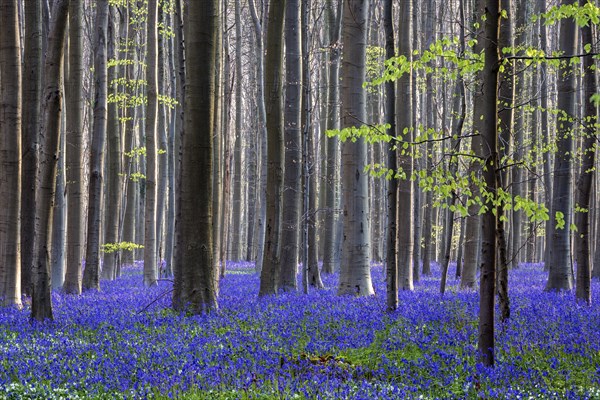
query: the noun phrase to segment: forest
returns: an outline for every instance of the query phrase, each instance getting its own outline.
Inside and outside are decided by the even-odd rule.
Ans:
[[[0,399],[430,399],[495,398],[600,399],[600,198],[598,168],[598,76],[600,6],[593,0],[0,0],[0,200],[0,269]]]

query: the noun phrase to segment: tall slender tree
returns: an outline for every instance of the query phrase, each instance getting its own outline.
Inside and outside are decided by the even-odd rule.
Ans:
[[[544,261],[548,264],[549,274],[546,290],[571,290],[573,286],[570,235],[572,205],[573,199],[572,195],[573,183],[571,172],[573,165],[572,155],[574,147],[573,136],[574,119],[576,115],[576,79],[569,62],[563,61],[559,70],[559,74],[557,83],[558,99],[557,133],[553,183],[552,206],[551,210],[552,228],[547,234],[552,235],[552,245],[549,258]],[[575,54],[578,34],[574,18],[564,18],[560,20],[559,46],[564,55]],[[564,0],[560,3],[566,5],[572,2]]]
[[[413,198],[412,183],[410,179],[413,168],[413,160],[409,150],[397,150],[398,156],[398,167],[405,176],[398,183],[397,202],[398,200],[397,217],[398,287],[403,290],[414,290],[413,282],[414,228],[412,223],[405,223],[401,221],[413,221]],[[412,114],[413,110],[412,103],[412,73],[408,72],[398,79],[398,90],[396,106],[397,132],[403,142],[408,142],[414,134],[412,127]],[[400,22],[398,40],[398,49],[399,55],[404,55],[409,61],[412,56],[412,24],[413,0],[406,0],[400,3]]]
[[[593,58],[586,55],[583,59],[584,75],[583,79],[584,87],[583,97],[584,105],[584,125],[582,151],[582,160],[576,188],[575,201],[577,208],[586,211],[579,211],[575,213],[575,224],[577,228],[576,234],[577,264],[576,298],[591,305],[591,277],[592,255],[590,249],[591,238],[590,231],[592,195],[592,183],[595,175],[594,162],[596,151],[594,147],[596,142],[595,134],[597,127],[597,109],[591,98],[597,91],[596,76]],[[591,24],[581,28],[583,48],[594,43]],[[584,7],[588,0],[580,0],[579,5]]]
[[[122,188],[123,182],[121,178],[123,162],[122,158],[121,139],[118,112],[118,103],[114,100],[108,103],[107,123],[108,155],[106,209],[104,221],[105,243],[119,243]],[[109,60],[115,60],[118,54],[116,48],[118,37],[116,30],[116,19],[114,13],[115,8],[111,8],[109,16],[108,29],[108,39],[107,48]],[[117,268],[119,261],[119,251],[104,253],[103,260],[102,279],[115,279],[117,275]],[[108,68],[107,76],[110,93],[116,97],[118,87],[116,82],[117,74],[117,65]]]
[[[0,182],[0,196],[7,201],[0,210],[0,305],[14,305],[21,308],[21,274],[20,227],[21,196],[21,74],[20,33],[18,15],[18,0],[11,0],[0,3],[0,23],[3,29],[0,38],[0,102],[0,166],[3,176]]]
[[[67,21],[69,0],[54,0],[49,30],[45,68],[43,99],[43,118],[40,137],[40,157],[37,175],[36,196],[36,234],[34,248],[35,259],[32,271],[32,303],[31,318],[40,321],[53,318],[50,275],[50,260],[52,235],[53,203],[56,185],[56,172],[59,148],[63,91],[62,86],[62,62]]]
[[[364,171],[364,166],[367,162],[367,146],[363,137],[354,141],[347,141],[342,144],[342,187],[343,231],[342,258],[338,294],[352,294],[361,296],[374,294],[370,269],[370,243],[368,185],[368,178]],[[363,86],[366,70],[366,42],[369,1],[363,0],[346,0],[344,4],[342,32],[343,43],[341,101],[341,129],[365,124],[366,112],[365,108],[366,94]]]
[[[43,64],[42,45],[42,5],[40,1],[25,2],[25,26],[22,95],[23,100],[22,139],[22,167],[21,206],[23,210],[35,210],[35,187],[38,158],[38,140],[40,125],[40,121],[42,86],[42,68]],[[29,212],[21,216],[21,260],[22,264],[21,273],[21,289],[24,294],[31,295],[32,282],[31,271],[34,259],[35,213]]]
[[[259,296],[278,293],[281,256],[281,234],[283,203],[284,149],[284,133],[282,76],[283,70],[283,30],[286,0],[279,0],[273,2],[269,7],[267,34],[267,50],[265,62],[265,84],[266,122],[268,144],[267,149],[267,204],[265,241],[264,256],[261,274]]]
[[[94,52],[94,93],[93,128],[89,169],[91,174],[88,185],[89,197],[88,201],[87,232],[88,237],[86,247],[85,267],[83,277],[83,290],[99,290],[100,246],[101,209],[103,194],[104,150],[106,140],[108,88],[107,81],[107,38],[109,7],[108,0],[98,0],[96,18]]]
[[[283,290],[297,290],[296,276],[299,257],[300,220],[302,205],[302,137],[301,105],[303,100],[301,39],[304,39],[301,29],[300,19],[301,9],[299,0],[287,0],[286,4],[285,27],[285,72],[286,70],[284,121],[285,170],[283,196],[283,200],[286,205],[283,210],[281,261],[281,286]]]
[[[186,44],[185,48],[186,78],[185,105],[185,124],[182,142],[181,179],[178,186],[177,233],[174,263],[174,279],[173,306],[177,309],[187,309],[194,313],[201,313],[217,308],[217,295],[218,273],[213,264],[212,215],[212,185],[213,161],[213,145],[215,81],[213,77],[216,62],[219,13],[219,0],[190,1],[185,16],[185,32]]]
[[[340,232],[337,228],[339,219],[337,211],[339,204],[339,140],[337,136],[327,140],[326,183],[326,193],[325,197],[326,207],[326,213],[324,225],[324,240],[323,273],[332,273],[339,269],[340,259],[338,252],[340,239]],[[327,114],[326,129],[335,130],[340,128],[339,105],[339,76],[341,47],[340,45],[341,23],[343,4],[343,0],[338,0],[335,8],[333,0],[327,0],[328,29],[329,49],[328,81],[327,94]]]
[[[391,179],[388,184],[387,242],[386,267],[386,282],[387,298],[386,303],[388,311],[395,311],[398,307],[398,255],[397,236],[398,184],[396,179]],[[395,48],[393,18],[393,7],[392,0],[385,0],[383,15],[384,21],[386,60],[395,56]],[[385,83],[385,113],[386,123],[390,125],[389,131],[391,135],[395,135],[396,127],[395,119],[396,96],[395,85],[393,81],[389,81]],[[394,172],[397,168],[397,155],[395,142],[388,144],[387,155],[388,159],[387,164],[388,168]]]
[[[476,96],[474,115],[474,129],[480,135],[483,144],[481,156],[484,163],[483,178],[486,192],[495,197],[498,186],[498,136],[497,132],[498,110],[497,101],[499,58],[498,46],[500,18],[501,14],[499,0],[476,0],[476,11],[483,27],[483,43],[479,44],[483,48],[484,58],[484,65],[480,82],[481,87],[480,96]],[[497,256],[497,236],[496,231],[498,215],[492,204],[487,204],[487,208],[481,217],[482,233],[482,239],[480,273],[479,335],[478,346],[479,359],[485,365],[494,366],[494,312]]]
[[[146,71],[147,89],[147,105],[145,125],[146,167],[145,191],[144,258],[144,286],[156,285],[158,279],[156,249],[156,205],[157,155],[156,141],[157,131],[158,103],[158,72],[157,68],[158,60],[158,0],[148,0],[147,36],[147,57],[146,61],[147,67]]]
[[[84,189],[83,168],[83,108],[84,104],[81,100],[83,96],[83,75],[84,71],[83,58],[83,0],[71,0],[69,7],[69,73],[66,83],[66,139],[69,144],[66,149],[67,229],[67,235],[66,244],[67,248],[65,281],[62,288],[68,294],[80,294],[82,290],[82,260],[84,256],[85,239],[84,234],[84,200],[83,193]]]

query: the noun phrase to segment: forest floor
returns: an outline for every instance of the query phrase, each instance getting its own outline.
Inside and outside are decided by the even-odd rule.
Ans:
[[[101,282],[102,290],[75,296],[54,292],[55,322],[31,323],[28,318],[30,310],[0,309],[0,398],[18,399],[83,398],[287,399],[480,398],[600,398],[600,282],[593,282],[593,307],[576,304],[573,292],[551,293],[543,292],[546,276],[541,265],[525,264],[510,273],[511,320],[497,327],[496,369],[487,369],[476,363],[478,292],[458,290],[457,280],[450,279],[446,295],[439,295],[439,268],[416,284],[414,292],[400,292],[400,307],[395,313],[386,313],[384,272],[381,266],[373,266],[373,281],[377,295],[369,298],[336,297],[337,275],[323,277],[326,289],[308,293],[285,293],[275,297],[257,299],[259,281],[250,263],[230,263],[228,274],[222,279],[218,311],[198,317],[173,312],[170,308],[170,281],[149,289],[143,287],[140,265],[126,268],[122,277],[113,282]]]

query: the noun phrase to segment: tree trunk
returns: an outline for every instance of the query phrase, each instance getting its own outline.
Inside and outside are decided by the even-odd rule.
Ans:
[[[21,214],[20,236],[21,240],[21,291],[27,295],[32,295],[32,279],[31,270],[35,256],[34,251],[35,225],[35,194],[36,190],[35,183],[39,152],[38,147],[39,136],[42,87],[42,69],[43,63],[42,56],[42,4],[38,1],[25,2],[25,27],[23,77],[22,88],[23,92],[22,119],[22,131],[21,210],[30,210]]]
[[[51,270],[52,272],[51,281],[53,289],[59,289],[63,287],[65,277],[66,221],[66,196],[65,187],[66,183],[65,174],[65,134],[64,129],[61,129],[60,136],[60,148],[57,172],[57,178],[53,208],[53,212],[54,216],[52,232],[52,241]]]
[[[411,151],[407,149],[402,149],[401,142],[396,144],[400,147],[398,151],[398,166],[404,177],[398,181],[397,207],[397,254],[399,288],[403,290],[414,290],[413,264],[414,248],[414,227],[412,222],[414,218],[412,181],[410,180],[413,170],[413,161]],[[414,135],[412,121],[413,108],[412,103],[412,72],[400,77],[398,81],[398,101],[396,105],[398,126],[397,135],[401,137],[403,141],[411,141]],[[398,46],[399,55],[404,55],[408,60],[412,60],[412,26],[413,0],[405,0],[400,3],[400,22]]]
[[[265,208],[266,196],[266,139],[267,141],[265,100],[264,87],[264,60],[262,23],[256,11],[254,0],[249,0],[250,9],[253,22],[256,44],[257,93],[258,129],[257,135],[258,139],[257,148],[258,157],[257,164],[257,175],[258,181],[256,182],[258,197],[256,208],[257,218],[254,237],[258,237],[253,244],[255,248],[256,256],[255,265],[259,267],[262,266],[262,260],[265,232],[264,227],[266,206]]]
[[[119,227],[121,211],[122,187],[122,155],[120,129],[118,111],[118,103],[114,100],[108,104],[107,125],[108,149],[108,175],[105,220],[104,218],[105,243],[116,243],[120,242],[119,233]],[[111,280],[117,277],[116,273],[120,251],[113,252],[104,254],[103,261],[102,278]],[[117,59],[118,56],[115,43],[118,39],[116,31],[115,20],[114,16],[109,15],[108,30],[108,60]],[[117,78],[117,66],[112,66],[108,69],[107,76],[112,94],[116,96],[118,89],[115,79]]]
[[[0,210],[0,306],[12,305],[21,308],[21,271],[20,226],[21,200],[21,127],[22,118],[21,99],[21,67],[20,34],[18,16],[18,1],[3,1],[0,5],[0,23],[2,27],[0,38],[0,165],[3,177],[0,186],[0,197],[6,201]],[[23,214],[34,212],[32,208],[23,210]]]
[[[144,285],[148,287],[156,284],[158,277],[156,251],[156,200],[157,190],[156,186],[157,176],[157,150],[156,145],[158,109],[158,72],[157,68],[158,60],[157,54],[158,48],[157,27],[158,0],[148,0],[147,40],[147,57],[146,61],[147,67],[146,73],[147,87],[147,106],[145,124],[146,170],[145,188],[144,261]]]
[[[100,246],[100,233],[102,209],[103,189],[104,154],[107,124],[107,38],[109,0],[102,0],[97,2],[96,33],[94,55],[94,75],[95,83],[94,114],[90,164],[89,194],[87,228],[88,238],[86,248],[85,270],[83,276],[83,290],[99,290]]]
[[[259,296],[274,294],[278,291],[281,262],[281,238],[283,195],[284,159],[284,132],[282,79],[283,65],[283,29],[286,0],[281,0],[270,5],[269,10],[265,70],[265,93],[269,96],[266,100],[266,125],[268,138],[267,153],[268,164],[267,162],[266,230],[264,256],[260,281]]]
[[[324,248],[323,273],[332,273],[340,268],[340,259],[337,255],[337,249],[339,248],[340,234],[336,228],[338,224],[339,192],[339,140],[336,136],[327,140],[327,175],[326,180],[327,184],[326,193],[326,213],[324,225]],[[339,129],[339,83],[340,49],[339,43],[340,35],[343,0],[338,0],[337,12],[334,11],[332,0],[327,0],[329,51],[329,71],[327,103],[327,129]]]
[[[53,7],[48,39],[48,47],[45,64],[43,115],[40,139],[40,159],[37,176],[36,195],[36,219],[35,260],[32,271],[32,281],[33,285],[31,318],[40,321],[47,319],[53,319],[50,276],[50,263],[53,211],[53,203],[56,185],[56,173],[59,148],[59,138],[61,119],[62,93],[62,64],[69,0],[55,0]]]
[[[571,172],[573,165],[572,155],[573,151],[573,132],[575,113],[575,102],[576,86],[575,77],[568,62],[561,63],[557,85],[558,97],[557,107],[559,112],[557,119],[557,131],[555,164],[554,168],[552,206],[550,217],[552,221],[552,227],[548,234],[552,236],[552,246],[549,258],[545,260],[549,267],[549,275],[546,287],[547,290],[571,290],[573,286],[570,239],[573,183]],[[560,22],[560,50],[567,55],[576,53],[577,29],[573,18],[562,18]],[[566,0],[562,4],[570,4]]]
[[[285,69],[286,73],[284,117],[285,157],[285,169],[283,199],[285,206],[283,214],[281,258],[281,286],[283,290],[297,291],[297,281],[296,277],[299,255],[300,223],[302,204],[302,124],[308,122],[305,120],[301,121],[303,97],[302,93],[303,85],[302,64],[301,37],[303,41],[307,32],[301,33],[300,18],[300,0],[287,0],[286,5],[285,28]]]
[[[498,46],[500,15],[500,7],[499,0],[477,0],[477,17],[485,15],[484,26],[484,37],[481,44],[476,45],[483,47],[484,57],[484,68],[481,74],[481,87],[480,96],[475,96],[474,123],[474,130],[479,133],[483,144],[481,154],[484,161],[483,179],[485,186],[485,191],[495,197],[498,185],[496,169],[498,168],[497,98],[499,59]],[[494,312],[497,252],[497,236],[496,229],[498,216],[492,205],[488,203],[486,211],[481,215],[481,233],[482,237],[480,287],[479,334],[478,347],[479,361],[488,366],[494,366]]]
[[[591,221],[590,212],[592,201],[592,184],[594,177],[595,138],[597,118],[597,109],[591,98],[597,91],[596,79],[593,58],[589,55],[583,58],[584,74],[584,114],[583,119],[586,126],[583,132],[582,159],[579,176],[576,187],[575,202],[577,207],[586,211],[575,212],[575,225],[577,229],[575,237],[577,244],[577,266],[576,299],[591,305],[591,269],[590,230]],[[582,40],[582,48],[589,44],[593,44],[592,26],[588,25],[581,28]],[[584,6],[588,1],[580,0],[580,6]]]
[[[387,223],[386,262],[386,306],[389,311],[395,311],[398,307],[398,248],[397,244],[398,210],[398,182],[395,177],[388,182],[387,200],[388,198]],[[395,47],[393,17],[393,7],[392,0],[385,0],[384,5],[383,18],[384,18],[385,42],[386,60],[395,56]],[[396,117],[395,113],[396,103],[396,93],[393,81],[387,81],[384,88],[385,92],[385,120],[390,126],[387,134],[396,135]],[[398,156],[396,150],[396,143],[392,142],[387,145],[387,167],[392,171],[397,171],[397,162]],[[412,273],[412,265],[409,265],[410,269]],[[409,8],[412,4],[412,0],[409,3]]]
[[[84,234],[85,220],[84,199],[83,156],[83,110],[84,104],[81,100],[83,96],[83,0],[71,0],[69,8],[69,74],[66,86],[66,139],[69,144],[66,148],[66,156],[67,224],[67,235],[66,244],[67,248],[65,281],[62,289],[69,294],[80,294],[82,290],[82,260],[84,256],[85,239]]]
[[[200,314],[217,308],[218,274],[213,262],[212,213],[212,187],[213,161],[213,145],[215,81],[214,76],[218,43],[217,37],[219,10],[218,0],[209,0],[201,2],[197,1],[188,3],[185,24],[185,35],[186,41],[185,54],[186,72],[185,109],[185,134],[182,139],[181,179],[179,188],[177,215],[177,241],[174,263],[174,277],[173,308],[180,310],[187,309],[193,313]]]
[[[168,194],[167,189],[168,172],[167,165],[167,115],[167,105],[164,101],[157,103],[157,124],[156,141],[157,145],[156,152],[156,168],[157,172],[156,191],[156,213],[155,230],[156,236],[155,248],[157,267],[157,272],[161,275],[165,273],[162,270],[162,261],[164,253],[163,242],[164,236],[166,199]],[[165,96],[165,82],[166,78],[165,63],[168,56],[166,51],[166,35],[160,32],[157,36],[157,77],[158,83],[157,90],[157,94]],[[162,6],[159,6],[159,11],[158,18],[159,24],[167,25],[164,17],[165,13]]]
[[[242,236],[242,225],[241,218],[243,205],[242,198],[242,149],[243,145],[242,110],[243,105],[242,98],[242,87],[243,83],[242,66],[242,38],[241,7],[240,0],[235,0],[235,31],[236,35],[235,50],[235,119],[235,123],[233,155],[234,169],[232,182],[233,188],[233,194],[231,214],[232,220],[232,235],[230,239],[230,247],[231,251],[230,258],[235,261],[241,260]]]
[[[338,294],[351,294],[362,296],[374,294],[370,270],[370,243],[368,187],[368,177],[364,172],[364,166],[367,161],[367,146],[364,138],[360,138],[355,142],[347,141],[342,144],[342,206],[344,218],[343,247]],[[344,2],[342,33],[343,41],[342,76],[341,98],[342,102],[342,113],[341,128],[347,128],[362,125],[366,119],[365,103],[366,99],[365,90],[362,85],[365,80],[366,66],[366,39],[369,2],[364,0],[349,0]]]

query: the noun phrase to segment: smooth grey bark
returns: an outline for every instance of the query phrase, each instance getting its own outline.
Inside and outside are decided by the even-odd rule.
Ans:
[[[166,209],[168,171],[167,166],[167,121],[167,104],[163,101],[159,101],[157,105],[157,128],[156,135],[157,151],[156,168],[157,172],[156,191],[156,218],[155,225],[156,235],[155,244],[157,267],[157,272],[162,276],[162,262],[165,251],[164,244],[165,213]],[[166,73],[165,68],[167,54],[166,53],[166,42],[164,33],[159,32],[157,36],[157,82],[158,80],[157,93],[160,95],[166,95],[165,88]],[[165,13],[164,8],[159,5],[158,15],[157,20],[166,27]]]
[[[522,209],[516,210],[514,206],[512,212],[512,217],[510,253],[510,267],[518,267],[519,263],[523,258],[523,222],[524,214]],[[527,29],[525,25],[529,23],[528,6],[527,2],[517,2],[517,8],[515,24],[515,35],[514,44],[515,48],[525,47],[526,43]],[[524,133],[525,129],[525,112],[522,106],[516,114],[513,135],[513,141],[514,145],[513,154],[514,159],[518,162],[522,160],[525,153]],[[511,185],[513,198],[515,199],[523,197],[526,189],[524,181],[524,172],[520,166],[517,166],[512,169],[512,181]],[[515,84],[515,93],[520,95],[515,97],[516,104],[522,104],[528,100],[526,94],[526,84],[527,78],[523,72],[517,78]]]
[[[51,279],[53,289],[59,289],[63,287],[65,276],[66,225],[66,193],[65,188],[66,184],[65,169],[65,132],[62,128],[60,134],[60,150],[57,171],[57,178],[54,203],[53,205],[54,211],[54,215],[52,233],[52,244],[51,267],[52,274]]]
[[[370,243],[368,187],[368,178],[364,171],[364,167],[367,162],[367,146],[364,138],[359,138],[355,142],[347,141],[342,144],[342,189],[343,229],[342,258],[338,291],[339,295],[350,294],[360,296],[373,295],[374,291],[371,279],[370,264]],[[362,85],[365,80],[366,66],[366,39],[369,2],[365,0],[349,0],[344,2],[342,30],[343,46],[342,54],[341,119],[341,129],[362,125],[366,119],[366,93]]]
[[[156,200],[157,196],[157,143],[158,103],[158,34],[158,0],[149,0],[148,3],[146,75],[147,85],[147,104],[145,124],[146,167],[144,215],[145,220],[144,229],[144,286],[152,286],[157,284],[158,275],[156,251],[157,247],[156,239],[157,235],[157,226],[156,222],[157,208]]]
[[[170,74],[171,97],[178,100],[178,104],[172,109],[170,115],[169,130],[167,146],[168,191],[167,210],[165,236],[165,265],[164,276],[169,277],[173,275],[172,264],[173,266],[173,258],[175,227],[176,182],[175,176],[177,173],[175,151],[175,138],[179,130],[181,109],[182,105],[179,101],[178,95],[179,91],[176,64],[176,39],[177,33],[169,41],[169,50],[168,63]],[[178,30],[179,13],[176,8],[172,18],[168,14],[169,24],[175,33]],[[215,258],[215,262],[219,262],[220,252]],[[215,244],[219,252],[221,247]],[[220,234],[219,238],[214,240],[220,242]],[[216,223],[221,223],[219,219]]]
[[[302,37],[301,44],[302,58],[301,62],[302,70],[302,79],[301,83],[302,91],[302,129],[304,138],[303,152],[306,156],[304,163],[304,175],[305,188],[304,202],[308,201],[304,216],[307,220],[308,246],[303,249],[307,253],[306,272],[305,293],[308,293],[308,285],[313,288],[320,289],[324,287],[322,280],[318,263],[319,247],[317,238],[318,202],[318,186],[317,163],[315,155],[316,151],[315,137],[312,114],[313,106],[311,88],[310,61],[311,55],[309,50],[310,36],[310,20],[308,0],[302,0],[301,7],[301,27]],[[286,172],[289,165],[286,164]]]
[[[303,171],[302,154],[302,125],[307,123],[307,119],[301,121],[303,97],[303,62],[302,57],[307,55],[302,53],[301,44],[307,32],[301,33],[300,14],[300,0],[287,0],[286,4],[285,27],[285,73],[286,77],[285,88],[284,122],[285,170],[283,196],[284,207],[283,211],[281,261],[281,289],[288,291],[297,291],[297,281],[296,277],[300,250],[299,248],[301,212],[302,208],[302,175]]]
[[[84,138],[83,129],[83,110],[84,104],[81,100],[83,96],[84,65],[83,54],[83,0],[71,0],[69,7],[69,72],[66,84],[66,140],[69,144],[66,149],[67,230],[66,244],[67,248],[65,281],[63,285],[64,292],[70,294],[81,294],[82,288],[82,261],[84,256],[85,238],[85,226],[83,160],[83,144]]]
[[[257,164],[258,168],[257,175],[258,180],[256,184],[257,186],[258,200],[256,205],[257,221],[255,225],[255,246],[256,258],[255,262],[258,270],[262,266],[265,231],[266,201],[266,146],[267,140],[265,98],[264,87],[264,73],[263,36],[261,19],[258,15],[254,2],[256,0],[249,0],[249,6],[253,23],[256,47],[256,85],[258,128],[257,136],[259,143],[257,150],[259,155]]]
[[[337,250],[340,244],[341,233],[337,228],[339,219],[338,210],[340,205],[339,176],[340,171],[339,155],[340,149],[339,140],[336,136],[328,139],[327,138],[326,183],[325,207],[326,211],[324,226],[324,238],[323,273],[332,273],[340,268],[340,258]],[[329,54],[327,100],[327,114],[326,129],[331,130],[339,130],[339,79],[340,57],[340,37],[343,0],[337,0],[337,11],[334,11],[333,0],[327,0]]]
[[[233,193],[231,212],[231,226],[230,251],[230,259],[236,261],[241,260],[242,256],[241,252],[242,246],[242,210],[243,206],[242,195],[242,157],[243,137],[242,133],[243,103],[242,89],[243,85],[242,58],[242,33],[241,10],[240,0],[235,0],[235,31],[236,35],[235,48],[235,70],[234,74],[235,82],[235,128],[233,136],[233,164],[232,183]]]
[[[222,78],[223,65],[222,60],[223,50],[221,45],[222,41],[222,30],[217,28],[217,45],[215,57],[215,67],[214,75],[215,85],[213,131],[214,138],[213,147],[213,160],[222,160],[223,154],[223,119],[222,115],[223,89],[224,84]],[[213,163],[213,194],[212,198],[213,216],[213,257],[214,267],[216,271],[220,270],[222,238],[221,231],[225,227],[221,225],[223,209],[223,184],[222,163],[218,161]],[[169,240],[167,235],[167,241]]]
[[[123,166],[120,129],[118,110],[118,103],[114,101],[108,102],[107,117],[108,161],[106,192],[106,203],[104,221],[105,243],[120,243],[120,225],[122,190],[122,182],[121,175]],[[116,278],[120,252],[116,251],[103,254],[103,266],[101,276],[104,279],[112,280]],[[115,16],[109,11],[107,54],[109,60],[117,58],[116,42],[119,38],[116,33]],[[109,89],[113,96],[117,94],[118,88],[116,83],[117,73],[117,66],[108,67],[107,76]]]
[[[583,58],[584,75],[583,79],[584,89],[583,95],[584,109],[583,119],[584,123],[582,150],[582,159],[579,176],[576,186],[575,199],[576,206],[587,211],[575,213],[574,221],[577,228],[575,237],[577,253],[576,299],[591,305],[591,274],[592,268],[590,244],[592,236],[590,234],[591,219],[592,191],[592,185],[595,173],[594,166],[595,151],[594,147],[596,142],[595,134],[596,130],[595,125],[597,121],[597,109],[591,98],[597,92],[596,75],[594,67],[594,61],[590,55]],[[582,41],[582,49],[588,44],[593,45],[593,37],[591,25],[581,27]],[[588,1],[580,0],[579,4],[583,7]]]
[[[0,166],[3,176],[0,182],[0,196],[6,202],[0,209],[0,305],[21,307],[21,257],[20,228],[21,200],[21,128],[22,124],[21,83],[22,72],[21,67],[20,34],[18,18],[18,1],[2,1],[0,5],[0,24],[2,31],[0,39]],[[24,210],[23,213],[33,213],[33,209]]]
[[[106,140],[108,95],[107,76],[107,37],[109,8],[108,0],[98,0],[97,5],[94,51],[94,82],[95,92],[94,96],[93,127],[91,146],[91,154],[89,167],[90,175],[88,187],[89,197],[88,202],[86,254],[85,259],[85,267],[83,275],[83,290],[100,290],[99,280],[100,266],[100,233],[102,210],[103,188],[104,154]]]
[[[186,309],[197,315],[217,308],[218,273],[213,262],[212,213],[212,194],[213,162],[220,162],[213,159],[214,114],[215,83],[214,74],[215,70],[217,49],[219,7],[218,0],[189,2],[185,16],[185,62],[186,66],[185,117],[184,134],[182,138],[181,182],[178,186],[177,231],[177,242],[175,251],[173,305],[175,309],[182,310]]]
[[[229,252],[229,229],[231,217],[231,167],[230,130],[232,89],[231,85],[225,85],[224,89],[223,110],[222,116],[223,118],[223,139],[224,157],[223,174],[224,186],[223,190],[224,208],[221,224],[223,228],[221,232],[221,241],[223,244],[221,250],[221,258],[222,262],[220,272],[222,278],[225,274]],[[224,81],[229,83],[232,79],[231,72],[231,63],[229,51],[229,36],[225,30],[222,34],[223,44],[223,48],[226,50],[224,60]],[[227,25],[226,19],[227,11],[227,1],[223,1],[223,12],[222,29],[226,29]]]
[[[411,141],[414,134],[412,120],[413,107],[412,100],[413,95],[412,88],[412,72],[398,78],[398,99],[396,103],[397,125],[397,134],[403,139],[397,144],[401,148],[397,149],[398,157],[398,168],[404,176],[397,182],[397,241],[398,285],[401,290],[414,290],[414,284],[414,249],[415,243],[413,220],[414,222],[413,195],[413,184],[410,178],[413,171],[413,159],[410,149],[402,149],[403,142]],[[398,42],[398,54],[406,56],[408,60],[412,60],[412,26],[413,0],[406,0],[400,3],[400,22]]]
[[[265,65],[265,92],[267,97],[265,101],[266,107],[266,125],[268,138],[267,153],[267,161],[266,230],[264,252],[264,257],[261,271],[259,296],[263,296],[277,293],[279,286],[279,280],[281,257],[281,235],[283,198],[284,156],[284,133],[282,76],[283,70],[283,31],[286,0],[273,2],[269,8]]]
[[[42,49],[42,4],[38,1],[29,1],[24,4],[25,20],[23,63],[22,84],[22,130],[21,201],[22,210],[35,210],[35,193],[36,173],[39,153],[38,146],[41,113],[42,79],[43,54]],[[31,295],[32,283],[31,270],[34,258],[35,218],[35,212],[29,212],[21,215],[20,237],[21,241],[21,270],[20,283],[22,294]]]
[[[576,111],[575,107],[576,81],[571,67],[568,62],[564,62],[559,69],[557,85],[558,99],[557,107],[559,111],[557,118],[557,126],[556,151],[554,167],[552,205],[550,217],[552,221],[552,228],[547,234],[552,235],[552,245],[549,258],[545,260],[548,264],[549,274],[545,290],[571,290],[573,286],[570,236],[572,216],[573,200],[572,196],[573,182],[571,171],[573,164],[572,154],[574,149],[573,136],[574,120]],[[560,20],[559,47],[564,54],[575,54],[577,47],[577,30],[575,22],[572,18],[564,18]],[[559,226],[558,214],[562,214],[564,221],[564,227]],[[570,4],[566,0],[561,4]]]
[[[31,318],[40,321],[53,318],[51,291],[50,260],[52,240],[53,203],[56,186],[56,174],[61,124],[62,100],[63,95],[62,86],[62,62],[67,21],[69,0],[55,0],[51,16],[45,65],[44,85],[42,113],[43,117],[40,133],[40,155],[37,175],[36,194],[36,234],[34,248],[35,258],[32,270],[32,280],[33,284]]]

